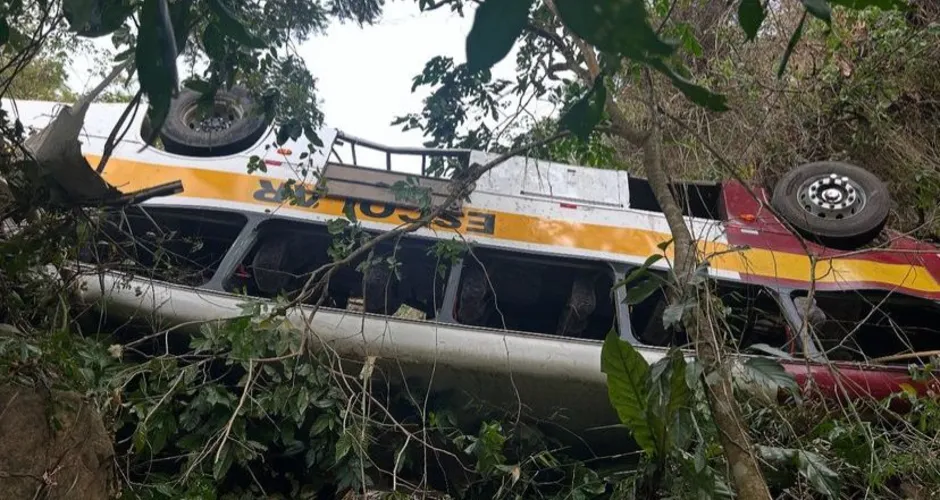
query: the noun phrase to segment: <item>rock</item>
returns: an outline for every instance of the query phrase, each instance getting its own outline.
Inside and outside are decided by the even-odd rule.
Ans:
[[[0,499],[23,499],[40,498],[54,500],[103,500],[110,498],[109,487],[112,483],[113,451],[110,437],[96,411],[76,393],[44,390],[30,387],[9,385],[0,387],[0,451]]]

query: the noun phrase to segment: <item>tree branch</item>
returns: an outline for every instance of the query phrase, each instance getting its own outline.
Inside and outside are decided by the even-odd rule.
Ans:
[[[274,315],[284,314],[285,310],[310,298],[313,292],[319,290],[324,294],[326,290],[325,283],[336,270],[365,255],[382,242],[416,231],[428,225],[452,206],[455,201],[469,195],[476,181],[486,173],[510,159],[570,135],[569,131],[561,131],[551,136],[513,149],[483,165],[473,164],[461,175],[452,178],[451,192],[446,199],[420,218],[379,235],[356,249],[343,259],[324,265],[313,271],[296,298],[281,308],[274,311]]]
[[[546,28],[532,23],[528,23],[525,28],[529,32],[546,40],[550,43],[555,46],[565,59],[567,68],[573,72],[584,82],[588,82],[592,81],[591,75],[585,68],[580,65],[574,52],[564,41],[560,36]]]
[[[676,286],[669,301],[683,303],[690,299],[693,304],[692,310],[683,316],[683,324],[695,347],[704,369],[702,378],[711,411],[719,431],[719,438],[731,469],[736,491],[742,500],[770,500],[770,494],[751,445],[748,432],[742,421],[740,409],[734,395],[731,369],[724,361],[723,348],[716,327],[707,313],[712,298],[706,289],[688,286],[699,262],[694,240],[674,195],[670,189],[668,179],[662,164],[660,115],[650,70],[646,68],[644,72],[647,106],[650,117],[651,129],[643,144],[643,162],[650,186],[664,214],[674,240],[674,277]]]

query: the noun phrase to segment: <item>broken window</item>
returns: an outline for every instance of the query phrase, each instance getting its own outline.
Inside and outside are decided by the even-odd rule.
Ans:
[[[451,265],[434,256],[434,242],[418,238],[398,238],[381,243],[368,255],[336,270],[329,279],[322,305],[327,307],[416,319],[433,319],[438,315]],[[326,226],[282,221],[270,221],[260,226],[256,243],[228,282],[230,291],[241,291],[251,296],[270,298],[280,295],[295,298],[301,294],[314,272],[334,262],[334,257],[341,258],[364,241],[365,233],[352,234],[348,231],[331,233]],[[309,289],[303,301],[309,304],[316,304],[322,295],[315,290]]]
[[[779,305],[777,295],[763,287],[723,281],[716,281],[713,291],[722,307],[709,310],[710,318],[718,327],[718,333],[724,336],[725,342],[741,350],[749,348],[760,349],[763,345],[793,353],[796,345],[791,338],[786,320]],[[663,318],[668,304],[663,289],[659,290],[630,308],[630,322],[635,337],[645,344],[659,346],[683,346],[689,343],[689,338],[681,325],[672,325],[666,329]],[[654,273],[662,280],[664,275],[660,273]]]
[[[100,220],[93,245],[85,245],[80,254],[80,260],[87,263],[100,263],[112,269],[131,272],[137,275],[169,282],[194,286],[204,284],[212,278],[222,260],[234,243],[246,223],[244,215],[229,212],[200,209],[171,208],[138,206],[108,213]]]
[[[854,292],[816,292],[810,304],[804,291],[796,294],[794,299],[798,312],[803,317],[809,309],[809,321],[814,340],[829,359],[844,361],[872,361],[905,365],[917,361],[920,357],[926,363],[931,354],[916,355],[912,354],[940,350],[940,306],[933,301],[894,293]]]
[[[683,215],[706,219],[721,220],[721,185],[716,183],[697,182],[699,183],[685,182],[687,183],[671,183],[670,187],[678,202],[683,212]],[[648,180],[630,175],[628,182],[630,197],[629,204],[630,208],[647,211],[662,212]]]
[[[608,265],[587,261],[533,256],[486,249],[476,249],[464,256],[462,272],[455,307],[455,318],[460,324],[600,340],[615,326],[615,307],[610,293],[613,283],[613,273]]]

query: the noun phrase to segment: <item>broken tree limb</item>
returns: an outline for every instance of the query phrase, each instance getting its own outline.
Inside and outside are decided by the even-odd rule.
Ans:
[[[178,194],[184,191],[182,183],[179,179],[170,182],[128,193],[123,194],[116,198],[101,202],[103,206],[120,206],[141,203],[152,198],[167,196]]]
[[[83,156],[78,138],[84,124],[86,115],[91,103],[123,72],[133,66],[131,59],[114,68],[96,87],[82,97],[73,106],[63,106],[50,124],[24,142],[25,148],[30,157],[23,167],[38,170],[38,177],[52,182],[54,189],[63,199],[59,201],[65,204],[79,206],[110,206],[137,203],[153,197],[176,194],[182,191],[182,185],[179,181],[146,189],[132,193],[124,193],[107,183]]]

